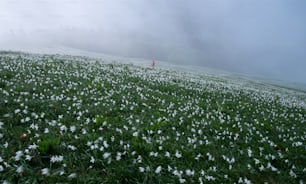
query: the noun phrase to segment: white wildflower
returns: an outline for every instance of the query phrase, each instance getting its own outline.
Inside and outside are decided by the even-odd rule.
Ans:
[[[73,179],[71,178],[76,178],[77,174],[76,173],[72,173],[67,177],[69,178]]]
[[[106,152],[106,153],[103,154],[103,158],[106,159],[110,157],[111,153]]]
[[[108,146],[110,145],[106,142],[108,141],[103,141],[103,146],[106,148],[110,147]]]
[[[50,174],[50,172],[48,168],[43,168],[45,169],[41,169],[42,176],[43,175],[49,176]]]
[[[194,171],[189,169],[188,168],[185,172],[187,176],[193,176],[194,175]]]
[[[77,148],[76,147],[72,145],[68,145],[67,148],[73,151],[75,151]]]
[[[74,126],[70,126],[70,130],[73,134],[76,130],[76,126],[72,125]]]
[[[293,171],[294,170],[290,170],[289,175],[294,178],[298,177],[297,176]]]
[[[60,128],[61,131],[67,131],[67,127],[64,125],[63,124]]]
[[[186,181],[186,179],[182,178],[180,178],[179,181],[181,183],[185,183]]]
[[[214,181],[216,179],[212,176],[208,176],[210,175],[206,176],[205,175],[206,180],[210,181]]]
[[[49,133],[49,129],[47,128],[45,128],[44,131],[44,133],[47,133],[45,134]]]
[[[22,111],[19,109],[17,109],[13,112],[16,114]]]
[[[14,161],[19,161],[23,155],[23,152],[21,151],[17,151],[14,159],[16,160]]]
[[[61,155],[54,155],[56,156],[52,156],[50,160],[50,162],[55,163],[55,162],[59,162],[63,161],[63,156]]]
[[[26,155],[26,156],[25,160],[29,160],[28,161],[32,160],[32,157],[30,155]]]
[[[121,160],[121,155],[123,155],[119,152],[117,152],[116,159],[117,161]]]
[[[270,162],[267,164],[267,168],[269,168],[273,171],[277,171],[279,169],[275,168]]]
[[[254,158],[255,163],[256,165],[260,163],[260,161],[258,159]]]
[[[247,184],[251,184],[251,181],[249,179],[245,178],[244,179],[244,183]]]
[[[95,161],[94,157],[91,156],[90,163],[95,163]]]
[[[30,120],[30,117],[26,117],[24,121],[27,122],[31,121]]]
[[[172,167],[168,165],[168,171],[171,172],[172,171]]]
[[[183,156],[177,151],[176,150],[175,157],[180,158]]]
[[[33,145],[28,145],[30,146],[27,148],[32,149],[34,150],[38,148],[38,146],[34,143]]]
[[[135,137],[139,136],[138,135],[138,132],[134,132],[133,135]]]
[[[145,170],[143,167],[139,167],[139,171],[142,172],[146,171]]]
[[[165,157],[170,157],[170,153],[168,151],[165,153]]]
[[[156,174],[159,174],[161,172],[162,168],[161,166],[158,166],[155,171]]]
[[[20,166],[16,169],[16,172],[20,174],[21,173],[25,170],[24,169],[22,165]]]

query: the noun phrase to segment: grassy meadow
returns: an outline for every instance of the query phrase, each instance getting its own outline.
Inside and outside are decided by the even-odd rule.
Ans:
[[[29,54],[14,52],[0,52],[0,183],[187,183],[302,183],[306,181],[306,92],[292,90],[248,80],[167,69],[158,67],[140,66],[80,56]]]

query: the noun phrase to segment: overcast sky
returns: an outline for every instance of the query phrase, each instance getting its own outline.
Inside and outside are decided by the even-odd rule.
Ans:
[[[171,0],[40,0],[0,0],[0,49],[27,47],[61,46],[71,47],[91,51],[130,57],[137,57],[160,60],[164,60],[174,63],[207,66],[236,72],[249,73],[294,82],[306,83],[306,0]]]

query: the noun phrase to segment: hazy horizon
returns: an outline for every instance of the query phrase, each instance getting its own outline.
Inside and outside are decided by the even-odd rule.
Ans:
[[[129,57],[136,57],[169,61],[175,64],[186,64],[217,68],[228,71],[268,77],[286,81],[306,84],[306,24],[306,1],[300,0],[287,1],[283,0],[254,0],[250,1],[236,0],[231,1],[221,0],[196,0],[192,1],[172,0],[165,1],[161,0],[144,1],[136,0],[122,0],[118,1],[100,0],[31,0],[27,1],[17,0],[2,0],[0,4],[0,50],[11,49],[23,47],[46,47],[56,45],[70,47],[90,51]]]

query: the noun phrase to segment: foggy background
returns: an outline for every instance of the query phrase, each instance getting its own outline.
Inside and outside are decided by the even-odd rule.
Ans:
[[[177,64],[197,65],[221,69],[229,71],[249,74],[283,80],[289,82],[306,83],[306,0],[192,0],[188,1],[178,0],[40,0],[0,0],[0,50],[37,47],[64,46],[90,51],[122,56],[162,60]]]

